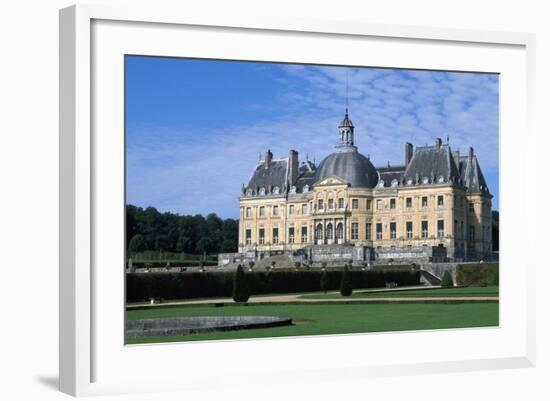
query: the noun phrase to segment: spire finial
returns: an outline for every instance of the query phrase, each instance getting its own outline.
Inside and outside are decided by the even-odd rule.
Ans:
[[[349,86],[349,72],[346,68],[346,115],[349,105],[349,98],[348,94]]]

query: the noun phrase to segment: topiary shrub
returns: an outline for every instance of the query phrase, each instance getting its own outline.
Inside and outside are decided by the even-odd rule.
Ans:
[[[344,270],[342,274],[340,286],[340,293],[342,296],[346,296],[346,297],[351,295],[353,290],[352,281],[351,275],[347,263],[344,267]]]
[[[249,291],[245,274],[242,266],[239,264],[235,273],[233,282],[233,286],[232,297],[235,302],[247,302],[249,298]]]
[[[441,283],[441,287],[445,287],[443,288],[450,287],[454,287],[454,285],[451,274],[449,271],[445,271],[444,275],[443,275]]]
[[[320,289],[326,294],[329,288],[330,284],[330,282],[328,274],[326,270],[323,270],[321,274],[320,283]]]

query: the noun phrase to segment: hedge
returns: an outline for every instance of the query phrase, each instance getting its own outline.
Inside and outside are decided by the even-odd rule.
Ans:
[[[127,302],[136,302],[147,301],[152,298],[168,300],[173,299],[219,297],[231,297],[234,272],[206,272],[150,273],[126,273],[126,294]],[[245,273],[249,290],[251,295],[278,293],[309,292],[320,291],[321,270],[311,270],[309,271],[293,271],[249,272]],[[401,286],[420,285],[420,275],[418,270],[400,271],[353,271],[349,271],[354,288],[384,288],[387,282],[394,282]],[[339,289],[342,273],[341,271],[330,271],[326,270],[328,290],[335,290]]]
[[[499,284],[499,266],[498,262],[489,262],[491,263],[462,264],[457,266],[456,279],[457,283],[456,284],[460,286],[486,286],[488,285],[493,286]]]
[[[132,268],[144,268],[149,267],[156,268],[167,267],[167,263],[169,263],[171,267],[186,267],[199,266],[200,261],[190,261],[188,260],[184,261],[176,260],[148,261],[141,260],[137,261],[132,261]],[[216,266],[219,264],[214,261],[207,261],[202,263],[206,266]],[[127,265],[128,268],[128,262]]]

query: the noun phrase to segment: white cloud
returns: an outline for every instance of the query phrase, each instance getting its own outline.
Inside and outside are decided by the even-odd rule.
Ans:
[[[288,114],[277,120],[253,122],[244,126],[227,127],[210,132],[203,138],[191,143],[187,140],[189,132],[177,131],[169,127],[131,127],[130,129],[148,131],[147,141],[128,142],[128,200],[143,206],[154,205],[160,209],[189,214],[216,212],[223,216],[236,216],[238,212],[238,198],[241,185],[246,182],[258,159],[258,153],[271,149],[276,156],[285,157],[291,148],[299,151],[301,159],[316,157],[318,162],[331,151],[336,141],[337,125],[341,119],[346,102],[346,92],[349,99],[350,115],[356,127],[356,142],[361,152],[370,155],[375,165],[384,165],[388,159],[394,164],[402,163],[404,142],[409,141],[416,145],[432,144],[435,137],[451,137],[451,145],[465,153],[468,146],[475,147],[485,174],[498,174],[498,83],[494,76],[475,74],[436,73],[417,71],[397,71],[382,69],[354,69],[347,72],[343,68],[289,65],[280,67],[286,76],[280,77],[281,90],[275,100]]]

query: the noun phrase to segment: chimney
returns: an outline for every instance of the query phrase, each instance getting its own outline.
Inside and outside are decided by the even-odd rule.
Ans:
[[[413,146],[411,143],[407,142],[405,144],[405,166],[408,166],[412,158],[413,154]]]
[[[460,165],[460,154],[459,150],[457,150],[452,153],[455,164],[457,167],[457,169]]]
[[[474,155],[474,149],[473,147],[469,147],[468,160],[471,163],[473,159]]]
[[[273,158],[273,155],[271,151],[269,150],[268,150],[265,155],[265,167],[266,169],[269,168],[271,162]]]
[[[294,150],[290,150],[289,154],[288,163],[288,178],[290,185],[294,185],[296,183],[298,176],[299,167],[298,156],[298,152]]]
[[[435,146],[437,149],[441,149],[440,148],[442,144],[442,142],[441,138],[436,138],[435,142]]]

